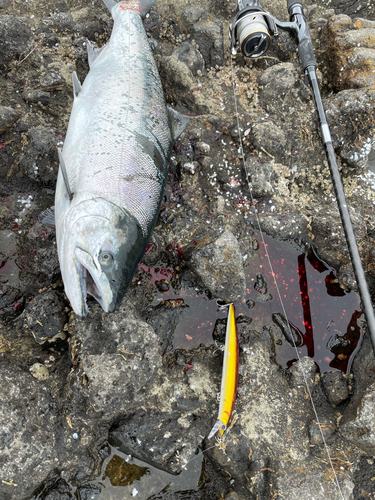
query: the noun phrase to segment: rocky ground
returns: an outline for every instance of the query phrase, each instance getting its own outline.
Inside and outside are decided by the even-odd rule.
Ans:
[[[178,294],[198,293],[240,303],[247,300],[246,266],[258,259],[255,218],[246,181],[249,176],[263,232],[305,250],[311,244],[319,257],[336,270],[341,287],[347,290],[356,288],[310,93],[304,81],[295,45],[288,35],[282,33],[266,56],[256,61],[229,60],[228,26],[236,10],[233,3],[208,0],[194,7],[186,0],[159,0],[144,23],[149,36],[158,41],[155,55],[169,104],[191,117],[187,128],[174,147],[167,192],[151,246],[119,310],[108,316],[92,301],[88,318],[75,318],[63,291],[56,251],[54,230],[39,222],[40,213],[53,204],[58,165],[57,147],[63,143],[72,103],[72,70],[83,80],[88,71],[85,45],[87,38],[101,47],[109,38],[113,21],[102,2],[62,0],[0,0],[0,346],[1,498],[5,500],[89,498],[111,498],[95,480],[110,452],[109,445],[171,474],[180,473],[199,448],[206,451],[200,485],[185,492],[156,492],[149,498],[254,499],[346,499],[375,498],[374,442],[375,360],[366,334],[349,376],[336,371],[322,376],[307,356],[286,369],[277,364],[274,354],[278,330],[269,318],[263,318],[263,328],[250,329],[251,318],[241,318],[239,387],[235,414],[223,443],[205,440],[216,418],[222,354],[214,344],[197,346],[193,349],[173,349],[173,334],[182,310],[187,307],[183,299],[161,300],[163,291],[170,287]],[[375,191],[375,9],[372,1],[332,0],[318,3],[306,2],[306,13],[312,34],[325,106],[368,282],[374,287]],[[286,5],[279,0],[267,0],[261,5],[283,20],[287,20]],[[330,466],[305,382],[312,395],[332,461]],[[147,269],[169,269],[165,279],[151,282]],[[233,93],[233,80],[238,102],[239,128]],[[238,127],[242,135],[245,158],[241,156]],[[262,292],[264,301],[268,300],[267,286]]]

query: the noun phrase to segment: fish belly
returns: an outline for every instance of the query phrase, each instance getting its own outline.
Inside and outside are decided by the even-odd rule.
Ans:
[[[138,13],[124,10],[116,16],[110,41],[94,61],[78,95],[74,102],[63,151],[70,184],[74,197],[70,207],[79,201],[96,197],[101,197],[130,212],[139,222],[146,237],[150,234],[158,214],[167,176],[170,155],[173,144],[162,86],[141,18]]]

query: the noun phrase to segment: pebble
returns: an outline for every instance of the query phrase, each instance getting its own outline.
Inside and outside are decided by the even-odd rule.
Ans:
[[[342,403],[348,399],[349,395],[349,391],[347,381],[343,374],[340,372],[336,371],[327,373],[322,379],[325,392],[328,400],[330,404],[334,405],[338,405]]]
[[[5,132],[11,128],[16,121],[20,118],[21,114],[20,112],[15,110],[11,107],[4,106],[0,106],[0,134]]]
[[[39,363],[34,363],[30,368],[29,370],[32,376],[36,379],[41,381],[46,380],[49,376],[49,372],[47,367],[46,366]]]
[[[336,432],[336,427],[332,421],[328,418],[319,418],[319,425],[316,420],[312,421],[309,427],[310,441],[311,445],[319,445],[323,444],[322,433],[325,441],[330,437]]]

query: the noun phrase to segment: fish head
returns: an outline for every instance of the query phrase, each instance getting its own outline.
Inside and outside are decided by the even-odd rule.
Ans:
[[[76,204],[62,221],[57,240],[60,265],[66,293],[76,314],[84,317],[88,314],[87,295],[91,295],[98,301],[105,312],[113,312],[123,297],[130,283],[145,250],[146,242],[139,223],[130,213],[103,199],[97,198]]]

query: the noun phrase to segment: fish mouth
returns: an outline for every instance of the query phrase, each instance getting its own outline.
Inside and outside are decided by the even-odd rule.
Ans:
[[[81,302],[80,306],[81,316],[86,316],[88,312],[87,299],[88,295],[92,296],[101,306],[105,312],[113,312],[115,308],[115,304],[113,298],[113,294],[108,282],[103,281],[103,273],[98,268],[90,254],[81,248],[79,247],[75,247],[76,264],[79,277]]]
[[[86,302],[87,294],[93,296],[98,302],[102,302],[102,297],[100,293],[99,289],[96,283],[89,270],[84,266],[80,265],[81,269],[80,270],[81,281],[82,287],[82,296]]]

